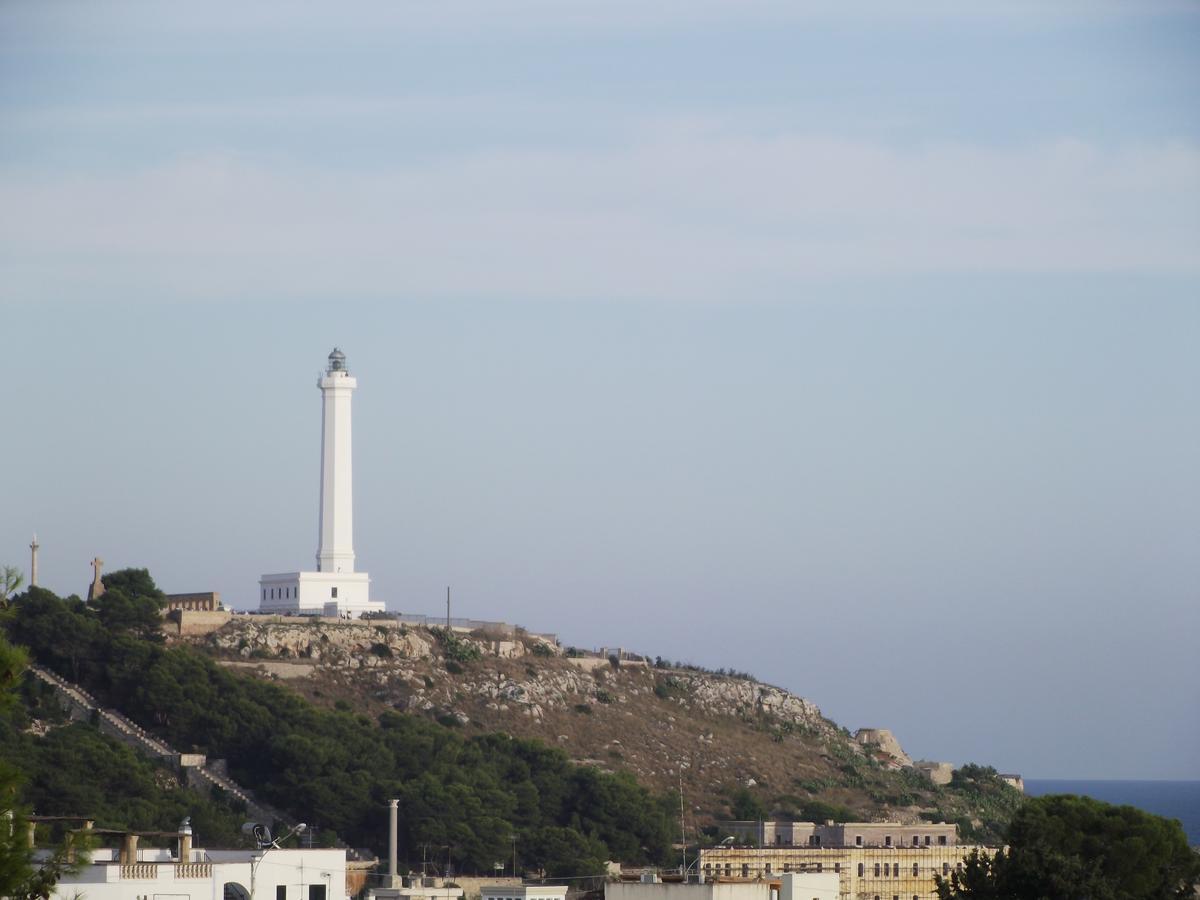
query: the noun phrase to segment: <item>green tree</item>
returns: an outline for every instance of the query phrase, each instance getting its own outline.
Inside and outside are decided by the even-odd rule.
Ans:
[[[83,864],[87,855],[81,852],[75,862],[69,859],[65,845],[59,848],[39,865],[34,865],[33,852],[26,844],[26,811],[21,807],[19,794],[24,774],[6,762],[0,761],[0,896],[14,900],[33,900],[37,898],[48,898],[54,886],[63,875]],[[24,652],[0,636],[0,713],[9,714],[14,703],[16,683],[27,665],[27,658]],[[81,851],[86,847],[76,846]]]
[[[768,818],[768,813],[761,800],[745,787],[737,789],[732,796],[730,802],[730,808],[733,820],[762,820]]]
[[[1180,822],[1153,815],[1130,806],[1116,806],[1074,795],[1054,795],[1027,800],[1017,813],[1008,829],[1007,846],[988,858],[976,854],[967,860],[962,872],[954,872],[949,879],[937,878],[940,900],[956,898],[1030,900],[1072,900],[1083,897],[1093,900],[1166,900],[1193,896],[1193,886],[1200,877],[1200,858],[1190,848]]]
[[[133,633],[147,640],[161,640],[162,611],[167,601],[164,593],[159,590],[147,570],[130,568],[112,572],[103,577],[105,592],[93,602],[102,624],[111,631]]]
[[[0,569],[0,607],[7,606],[8,598],[18,590],[23,583],[23,575],[17,567],[5,566]]]

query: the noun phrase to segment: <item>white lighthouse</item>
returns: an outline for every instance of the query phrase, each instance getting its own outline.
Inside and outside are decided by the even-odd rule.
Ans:
[[[351,399],[358,382],[347,370],[345,355],[336,348],[329,355],[326,371],[317,383],[322,395],[321,480],[317,562],[317,571],[263,575],[259,582],[260,610],[264,612],[360,617],[364,612],[382,612],[385,604],[369,600],[369,575],[356,572],[353,544],[353,509],[351,419]]]

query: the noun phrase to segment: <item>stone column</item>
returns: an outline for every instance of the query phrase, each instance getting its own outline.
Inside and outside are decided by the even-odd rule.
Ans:
[[[398,887],[398,881],[398,799],[393,799],[389,802],[389,838],[388,853],[389,875],[390,880],[389,887]]]
[[[133,833],[127,833],[123,835],[120,853],[120,865],[135,865],[137,862],[137,848],[139,836]]]

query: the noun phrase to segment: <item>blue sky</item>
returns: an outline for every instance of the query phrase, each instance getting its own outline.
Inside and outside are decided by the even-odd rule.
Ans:
[[[616,645],[750,671],[811,698],[843,725],[891,727],[914,756],[994,764],[1033,777],[1200,777],[1197,564],[1200,172],[1196,4],[861,5],[745,3],[518,4],[205,5],[8,3],[0,17],[0,306],[18,434],[3,447],[0,556],[22,562],[34,528],[43,542],[43,582],[65,592],[84,588],[89,558],[149,566],[167,590],[213,589],[248,607],[258,574],[307,565],[315,551],[319,414],[313,376],[335,342],[362,383],[356,401],[357,551],[382,600],[403,611],[436,611],[448,582],[464,615],[515,620],[577,643]]]

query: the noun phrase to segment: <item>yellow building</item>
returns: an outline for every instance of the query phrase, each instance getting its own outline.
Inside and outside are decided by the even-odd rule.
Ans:
[[[914,847],[847,847],[843,848],[791,847],[719,847],[700,850],[699,868],[706,880],[768,880],[786,872],[836,872],[840,877],[840,897],[844,900],[931,900],[936,897],[934,875],[949,876],[950,872],[962,867],[965,859],[972,851],[991,852],[988,848],[969,846],[935,846]]]

